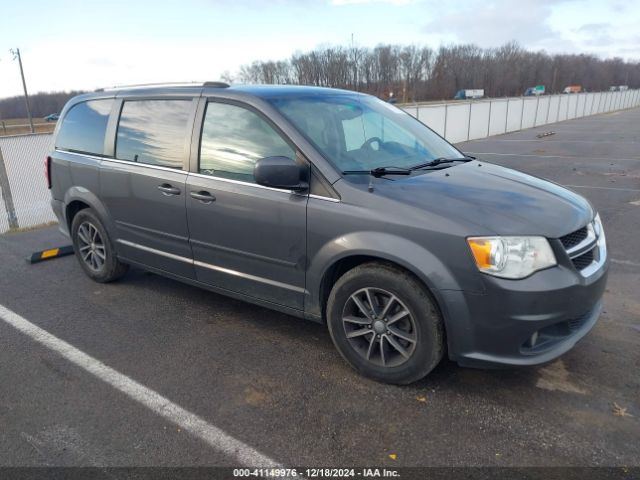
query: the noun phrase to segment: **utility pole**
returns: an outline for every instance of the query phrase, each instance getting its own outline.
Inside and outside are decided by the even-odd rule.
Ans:
[[[17,229],[19,226],[10,185],[5,163],[2,155],[2,151],[0,149],[0,192],[5,208],[8,219],[9,227],[10,230]]]
[[[10,52],[13,56],[14,61],[17,57],[19,64],[22,81],[25,97],[26,109],[30,126],[31,133],[35,133],[31,112],[30,108],[28,95],[24,73],[21,58],[19,47],[14,50],[10,48]]]

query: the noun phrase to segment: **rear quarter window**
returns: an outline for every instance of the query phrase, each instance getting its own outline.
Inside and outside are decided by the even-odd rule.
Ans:
[[[104,155],[104,148],[105,134],[113,99],[99,99],[79,103],[71,107],[65,116],[56,139],[56,148],[81,153],[100,155]]]

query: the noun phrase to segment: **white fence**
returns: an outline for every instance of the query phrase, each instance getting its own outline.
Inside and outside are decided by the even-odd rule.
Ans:
[[[430,104],[402,105],[404,109],[451,142],[457,143],[575,118],[629,108],[640,105],[640,90],[629,90],[625,92],[600,92],[532,97],[506,98]],[[49,205],[50,195],[45,183],[44,172],[44,163],[51,141],[51,133],[0,137],[0,221],[0,234],[12,229],[29,227],[57,220]]]
[[[594,92],[574,94],[568,94],[462,101],[433,104],[402,105],[403,109],[417,118],[452,143],[456,143],[483,138],[570,119],[634,107],[640,105],[640,90],[629,90],[621,92]]]

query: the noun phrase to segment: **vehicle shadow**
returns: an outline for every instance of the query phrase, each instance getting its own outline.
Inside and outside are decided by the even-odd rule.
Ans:
[[[188,316],[197,318],[200,323],[216,328],[227,326],[251,330],[257,340],[268,339],[282,345],[293,345],[302,357],[306,357],[311,351],[321,355],[328,369],[336,374],[352,376],[352,382],[358,384],[383,385],[362,377],[350,369],[334,348],[328,331],[325,325],[309,321],[251,304],[141,270],[133,269],[122,281],[126,283],[128,289],[142,291],[134,294],[144,296],[144,290],[150,290],[164,297],[180,298],[182,302],[188,304]],[[450,360],[445,357],[427,377],[410,385],[400,387],[388,386],[390,388],[402,388],[409,392],[446,389],[452,392],[477,393],[497,392],[507,390],[516,391],[520,389],[526,391],[534,387],[540,376],[540,367],[492,369],[465,368]]]

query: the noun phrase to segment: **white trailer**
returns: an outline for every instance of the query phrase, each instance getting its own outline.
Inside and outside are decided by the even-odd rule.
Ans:
[[[484,89],[460,89],[456,94],[453,99],[475,99],[484,97]]]

